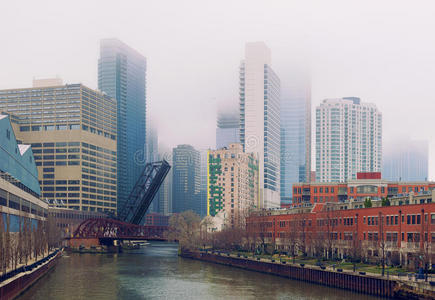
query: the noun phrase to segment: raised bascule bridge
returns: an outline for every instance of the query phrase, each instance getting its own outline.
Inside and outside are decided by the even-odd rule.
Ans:
[[[111,246],[122,244],[123,241],[142,240],[164,240],[163,233],[167,230],[167,226],[143,226],[143,219],[154,197],[159,189],[170,169],[169,163],[164,160],[159,162],[147,163],[128,198],[125,204],[119,211],[117,216],[105,218],[88,219],[84,221],[77,227],[72,236],[68,238],[69,242],[69,246],[74,248],[83,247],[87,248],[100,245]]]

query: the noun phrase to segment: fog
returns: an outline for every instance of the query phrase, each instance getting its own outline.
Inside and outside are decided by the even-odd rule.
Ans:
[[[433,117],[435,110],[435,3],[430,1],[205,1],[1,1],[0,6],[1,15],[0,22],[0,88],[30,87],[33,78],[60,76],[67,83],[82,83],[92,88],[97,88],[97,64],[100,38],[117,37],[148,58],[147,85],[148,116],[157,127],[160,143],[166,147],[172,147],[178,144],[191,144],[199,149],[215,146],[216,111],[228,105],[236,107],[238,100],[238,67],[244,53],[244,43],[250,41],[264,41],[272,50],[272,65],[284,83],[298,64],[306,65],[311,71],[313,110],[325,98],[356,96],[367,102],[374,102],[383,113],[383,136],[390,138],[405,136],[415,139],[429,140],[430,156],[429,178],[435,179],[435,122]]]

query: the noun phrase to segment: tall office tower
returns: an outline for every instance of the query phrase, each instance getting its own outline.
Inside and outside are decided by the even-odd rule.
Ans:
[[[173,169],[173,165],[168,173],[159,190],[159,213],[164,215],[168,215],[172,213],[172,191]],[[159,147],[159,157],[161,161],[163,159],[170,163],[172,163],[172,150],[168,148],[164,147]]]
[[[146,160],[146,145],[145,141],[146,131],[146,59],[136,51],[120,41],[116,39],[105,39],[101,41],[100,56],[98,63],[98,85],[99,89],[115,99],[117,103],[117,134],[118,172],[117,176],[118,184],[118,207],[121,208],[127,199],[142,171]]]
[[[240,132],[239,130],[240,116],[238,111],[230,112],[225,112],[219,111],[217,120],[216,137],[216,149],[220,149],[224,147],[229,147],[230,144],[235,143],[240,143]]]
[[[172,167],[171,169],[167,175],[160,188],[158,194],[158,208],[157,212],[166,216],[170,214],[171,213],[172,183]]]
[[[116,179],[117,169],[116,137],[117,133],[116,102],[113,98],[79,84],[6,90],[0,91],[0,110],[11,115],[17,138],[24,143],[31,144],[38,170],[42,193],[41,197],[53,203],[64,203],[66,207],[88,211],[116,211],[117,183]]]
[[[158,138],[157,129],[153,126],[148,126],[147,128],[147,132],[146,137],[147,135],[146,148],[146,152],[147,162],[155,162],[160,160],[159,156],[158,145]]]
[[[292,185],[297,182],[311,182],[311,87],[309,77],[303,73],[298,73],[291,76],[287,77],[287,81],[282,83],[281,102],[281,109],[280,113],[281,123],[281,180],[280,184],[281,192],[281,203],[290,203],[292,198]]]
[[[146,162],[155,162],[161,160],[159,159],[158,146],[158,137],[156,128],[153,126],[148,125],[147,128],[147,132],[146,137],[147,135],[146,146]],[[154,197],[148,210],[148,212],[159,212],[160,201],[159,196],[160,198],[160,193],[156,193],[155,197]]]
[[[316,180],[322,182],[343,182],[351,179],[355,179],[357,172],[381,172],[382,150],[382,115],[375,105],[370,103],[362,103],[359,98],[353,97],[345,97],[347,98],[329,99],[324,100],[316,109]]]
[[[207,170],[208,166],[207,161],[208,150],[206,150],[202,149],[201,151],[200,149],[200,182],[201,180],[199,197],[200,205],[200,209],[201,213],[200,216],[203,217],[207,215]]]
[[[173,176],[172,187],[173,213],[179,213],[184,211],[191,210],[200,215],[201,213],[201,207],[199,199],[200,187],[201,182],[200,177],[200,153],[190,145],[179,145],[173,149],[173,163],[172,168]]]
[[[395,181],[426,181],[428,177],[428,142],[423,140],[419,140],[401,139],[385,145],[384,149],[384,153],[382,174],[384,179]]]
[[[244,147],[244,151],[254,153],[259,160],[260,195],[259,204],[261,208],[274,208],[280,206],[280,80],[271,67],[271,53],[269,48],[262,42],[246,43],[245,54],[245,59],[241,62],[240,69],[240,140]]]
[[[251,209],[258,207],[258,188],[259,186],[258,161],[253,153],[244,153],[242,144],[230,144],[228,149],[209,150],[208,155],[208,166],[209,170],[208,174],[207,201],[207,215],[214,216],[222,212],[225,225],[231,227],[240,227],[245,228],[245,219],[248,215]]]

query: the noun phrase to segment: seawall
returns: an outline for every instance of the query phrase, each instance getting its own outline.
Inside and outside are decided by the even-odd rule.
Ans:
[[[302,266],[294,264],[285,264],[278,262],[269,262],[262,260],[261,261],[240,257],[230,256],[227,254],[216,254],[201,252],[184,252],[179,256],[230,266],[255,271],[308,282],[348,290],[355,292],[377,296],[391,298],[395,298],[410,299],[411,294],[415,296],[415,299],[433,299],[435,294],[431,294],[421,293],[413,289],[409,289],[409,286],[398,281],[374,276],[343,272],[323,270],[315,266]],[[407,288],[407,295],[403,298],[403,288]]]
[[[21,272],[14,276],[0,283],[0,299],[5,300],[15,299],[17,297],[35,283],[41,278],[57,264],[58,260],[62,254],[61,254],[60,250],[53,255],[42,259],[37,262],[31,266],[26,267],[26,269],[33,268],[27,271]]]

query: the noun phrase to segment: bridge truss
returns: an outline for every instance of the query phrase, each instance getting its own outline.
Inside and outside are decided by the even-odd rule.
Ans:
[[[77,227],[72,236],[73,239],[88,239],[92,238],[102,240],[115,240],[154,239],[163,239],[163,233],[167,228],[163,226],[141,226],[144,216],[170,169],[170,165],[165,160],[146,164],[129,197],[125,205],[119,211],[117,218],[109,218],[89,219],[84,221]]]

